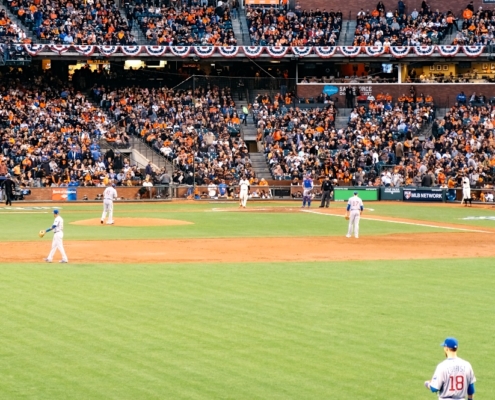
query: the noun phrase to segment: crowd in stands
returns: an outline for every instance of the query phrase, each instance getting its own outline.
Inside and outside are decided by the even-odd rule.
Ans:
[[[137,22],[143,33],[152,45],[188,46],[201,45],[229,46],[238,44],[234,35],[230,10],[226,3],[216,7],[208,6],[185,6],[181,8],[169,7],[151,7],[147,10],[141,5],[136,5],[129,17]]]
[[[379,2],[374,10],[365,12],[362,8],[357,14],[357,23],[353,45],[360,46],[382,46],[386,47],[395,46],[401,46],[430,45],[439,44],[445,37],[447,33],[453,29],[455,17],[451,11],[445,12],[441,12],[438,10],[433,11],[426,1],[427,0],[423,0],[422,6],[419,10],[415,9],[408,15],[405,13],[405,9],[399,9],[386,11],[382,1]]]
[[[252,45],[269,46],[332,46],[337,44],[342,26],[342,13],[339,11],[336,12],[317,9],[308,11],[303,9],[298,1],[294,11],[276,8],[265,9],[248,6],[246,9],[246,17]]]
[[[0,11],[0,43],[4,44],[13,43],[30,43],[30,39],[26,36],[26,32],[19,27],[15,22],[10,19],[6,11],[4,9]]]
[[[461,45],[484,45],[493,44],[493,30],[495,27],[495,21],[492,17],[495,15],[493,10],[484,10],[481,5],[478,10],[474,10],[473,2],[470,2],[465,9],[463,13],[463,21],[460,31],[455,24],[457,32],[452,44]]]
[[[98,144],[100,137],[106,137],[110,140],[117,140],[111,122],[83,93],[76,91],[68,86],[52,73],[46,72],[41,75],[22,73],[15,70],[10,74],[4,75],[0,82],[2,89],[0,100],[0,159],[21,187],[95,186],[105,184],[122,168],[132,169],[130,163],[112,150],[104,154]],[[122,132],[118,140],[127,141],[126,135]],[[125,177],[118,183],[123,184]],[[138,174],[137,167],[133,169]]]
[[[381,93],[371,99],[366,104],[353,108],[346,128],[336,129],[323,118],[325,110],[290,110],[285,114],[280,113],[264,118],[255,118],[259,133],[258,139],[263,145],[266,158],[275,179],[291,180],[293,185],[299,185],[308,172],[317,182],[329,175],[337,185],[374,186],[432,186],[448,188],[460,187],[463,174],[468,176],[473,187],[492,187],[492,176],[495,165],[495,140],[493,130],[495,122],[495,108],[481,102],[478,95],[472,103],[467,98],[464,104],[455,105],[444,118],[435,119],[435,109],[432,96],[415,95],[412,91],[408,94],[403,94],[394,104],[390,95]],[[432,135],[420,140],[424,128],[431,126]]]
[[[250,179],[256,179],[250,160],[247,147],[240,135],[240,120],[230,89],[215,87],[208,89],[203,87],[192,90],[152,89],[135,87],[110,90],[100,85],[93,89],[93,96],[99,101],[102,108],[108,110],[116,121],[123,121],[127,134],[139,137],[151,147],[154,151],[163,155],[174,165],[173,182],[179,184],[198,185],[209,184],[212,180],[216,183],[223,179],[229,182],[237,181],[242,175]]]
[[[31,31],[37,38],[50,43],[84,45],[129,45],[136,44],[135,39],[131,33],[131,29],[126,20],[120,13],[118,5],[112,0],[101,1],[87,0],[40,2],[36,0],[12,0],[7,2],[9,10],[16,15],[25,27]]]

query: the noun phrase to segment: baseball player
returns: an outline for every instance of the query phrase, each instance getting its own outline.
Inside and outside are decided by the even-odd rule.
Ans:
[[[108,211],[108,219],[107,224],[109,225],[114,224],[113,217],[113,202],[117,197],[117,192],[115,188],[115,184],[110,185],[104,190],[103,197],[103,211],[101,219],[101,224],[104,224],[105,219]]]
[[[55,218],[51,228],[46,229],[45,233],[54,230],[54,234],[52,242],[52,247],[50,253],[44,261],[51,263],[54,255],[57,249],[59,250],[62,256],[60,263],[68,263],[68,259],[65,252],[63,245],[63,231],[64,225],[63,218],[59,214],[59,210],[55,209],[53,212]]]
[[[476,380],[471,364],[457,356],[458,343],[457,339],[451,337],[445,339],[441,346],[443,346],[445,355],[447,359],[438,364],[431,380],[424,383],[425,387],[433,392],[438,394],[440,400],[449,399],[465,400],[467,394],[469,400],[473,399],[475,391],[474,384]]]
[[[350,238],[354,230],[355,239],[359,237],[359,223],[360,217],[364,209],[363,202],[358,196],[358,192],[356,190],[353,197],[348,200],[346,217],[349,218],[348,232],[346,236],[348,238]]]
[[[471,197],[470,184],[469,177],[466,175],[464,175],[461,182],[462,184],[462,188],[463,198],[461,203],[462,205],[463,202],[466,207],[469,200],[470,206],[472,206],[472,201]]]
[[[240,190],[239,195],[239,199],[240,203],[239,206],[243,208],[246,208],[246,204],[247,202],[250,185],[249,180],[248,181],[244,175],[239,182],[239,186]]]
[[[310,208],[311,204],[312,192],[314,186],[310,174],[308,174],[303,181],[303,203],[302,208],[306,207],[306,203],[308,204],[308,208]]]

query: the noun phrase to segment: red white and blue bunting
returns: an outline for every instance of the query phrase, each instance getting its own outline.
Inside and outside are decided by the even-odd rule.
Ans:
[[[190,46],[171,46],[170,49],[170,51],[173,55],[178,56],[183,58],[188,56],[190,52],[191,48]]]
[[[238,54],[240,47],[236,46],[219,46],[221,47],[217,47],[219,54],[223,57],[229,58],[234,57]]]
[[[377,57],[386,53],[385,47],[379,46],[362,47],[358,46],[333,46],[311,47],[289,47],[275,46],[271,47],[257,46],[200,46],[196,47],[184,46],[144,46],[134,45],[130,46],[108,45],[77,45],[37,44],[23,44],[24,48],[29,55],[36,56],[43,52],[52,52],[60,55],[69,51],[89,57],[96,51],[106,56],[110,56],[119,52],[126,56],[136,56],[142,53],[156,57],[166,56],[186,57],[192,52],[199,57],[206,58],[214,56],[216,52],[219,56],[227,58],[237,56],[241,50],[247,57],[254,58],[260,57],[265,50],[271,58],[281,58],[287,56],[290,52],[299,57],[310,57],[314,54],[319,58],[331,58],[338,49],[343,56],[353,58],[358,56]],[[390,55],[396,58],[402,58],[411,53],[423,57],[428,57],[437,54],[443,57],[455,57],[461,50],[469,57],[480,57],[485,49],[484,45],[459,46],[454,45],[433,45],[429,46],[389,46]]]
[[[43,44],[26,44],[25,47],[26,52],[31,56],[35,56],[45,49],[46,46]]]
[[[308,56],[311,52],[313,48],[311,47],[299,47],[295,46],[290,48],[293,54],[297,56],[302,57]]]
[[[274,58],[280,58],[284,57],[287,53],[289,49],[288,47],[278,46],[272,46],[270,47],[266,47],[266,50],[269,55]]]
[[[464,53],[469,57],[477,57],[481,55],[483,53],[485,46],[481,45],[472,45],[468,46],[464,46],[463,49]]]
[[[255,58],[260,56],[263,52],[265,47],[261,46],[244,46],[243,49],[244,53],[249,57]]]
[[[435,50],[435,46],[432,46],[424,45],[422,46],[415,46],[413,47],[415,52],[418,56],[431,56]]]
[[[456,55],[459,51],[459,46],[457,45],[438,45],[437,48],[438,52],[444,57],[452,57]]]
[[[208,58],[212,56],[215,51],[215,47],[213,46],[196,46],[198,47],[194,47],[194,50],[197,55],[202,58]]]
[[[109,56],[117,52],[119,46],[109,45],[99,45],[101,46],[97,46],[100,53],[106,56]]]
[[[383,46],[368,46],[364,48],[367,55],[375,57],[383,55],[385,52],[385,47]]]
[[[135,56],[142,52],[140,51],[142,50],[141,46],[135,45],[121,46],[122,53],[125,55],[130,56]]]
[[[60,55],[68,51],[71,46],[69,45],[60,45],[51,44],[49,47],[51,51],[59,54]]]
[[[94,52],[95,49],[94,46],[90,45],[77,45],[75,46],[74,47],[75,51],[85,56],[91,56]]]
[[[356,57],[361,51],[361,47],[359,46],[341,46],[340,49],[340,51],[344,56],[349,57]]]
[[[150,45],[148,46],[143,46],[145,47],[145,51],[151,56],[153,56],[157,57],[162,56],[166,53],[167,49],[167,47],[165,46],[158,46]]]
[[[408,46],[390,46],[390,53],[393,57],[398,58],[402,58],[408,55],[410,51],[411,48]]]
[[[336,46],[323,46],[321,47],[315,47],[315,53],[321,58],[328,58],[332,57],[335,53],[337,48]]]

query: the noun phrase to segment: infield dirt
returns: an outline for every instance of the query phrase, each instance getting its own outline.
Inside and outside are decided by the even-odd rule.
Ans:
[[[391,235],[363,236],[358,239],[341,237],[235,238],[160,240],[65,241],[64,246],[71,263],[179,263],[183,262],[200,263],[270,262],[380,260],[393,260],[478,257],[495,257],[495,246],[493,246],[493,233],[445,233],[397,234]],[[50,241],[9,242],[7,250],[0,255],[1,262],[41,262],[50,249]]]

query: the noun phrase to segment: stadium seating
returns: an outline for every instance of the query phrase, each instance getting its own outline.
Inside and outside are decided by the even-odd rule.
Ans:
[[[252,45],[269,46],[327,46],[336,45],[338,41],[342,27],[342,13],[338,13],[323,11],[318,9],[309,11],[304,10],[288,11],[281,9],[272,8],[264,11],[254,7],[247,7],[246,12],[247,21]]]

